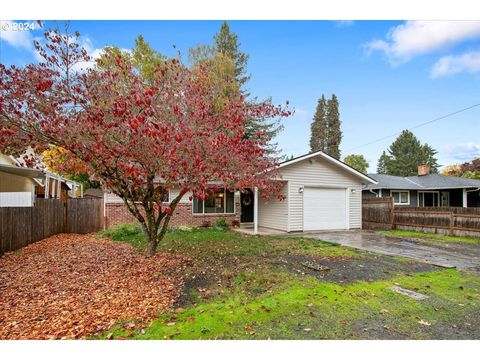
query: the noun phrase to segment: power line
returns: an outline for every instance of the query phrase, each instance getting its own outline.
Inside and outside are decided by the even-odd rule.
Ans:
[[[432,123],[449,117],[463,112],[469,110],[478,106],[480,106],[480,103],[478,103],[473,105],[456,111],[434,119],[425,122],[414,126],[407,129],[408,130],[412,130]],[[401,134],[401,132],[397,132],[397,133],[392,134],[361,145],[352,148],[345,151],[349,152],[353,150],[373,144]]]

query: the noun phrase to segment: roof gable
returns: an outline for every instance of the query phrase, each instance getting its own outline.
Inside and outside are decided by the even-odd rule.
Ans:
[[[279,166],[281,168],[286,167],[311,158],[319,157],[325,160],[339,169],[341,169],[354,176],[362,179],[368,184],[376,184],[376,181],[370,177],[360,172],[346,164],[336,159],[321,151],[317,151],[312,153],[306,154],[293,159],[282,162]]]

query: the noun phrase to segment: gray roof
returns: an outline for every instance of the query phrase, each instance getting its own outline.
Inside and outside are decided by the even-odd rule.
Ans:
[[[103,198],[104,194],[104,191],[101,189],[93,188],[89,188],[89,189],[85,191],[83,195],[86,196],[91,196],[101,198]]]
[[[480,188],[480,180],[470,179],[451,176],[446,176],[439,174],[432,174],[421,176],[415,176],[403,177],[379,174],[368,174],[368,176],[376,180],[379,184],[369,185],[365,189],[393,189],[416,190],[431,190],[442,189],[465,188]]]

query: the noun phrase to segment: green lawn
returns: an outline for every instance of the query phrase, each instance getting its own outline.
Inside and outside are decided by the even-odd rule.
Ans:
[[[480,244],[480,238],[467,237],[455,236],[449,236],[437,234],[426,233],[413,231],[395,230],[387,231],[381,232],[381,233],[388,236],[406,237],[420,240],[433,241],[444,243],[459,243],[476,244]]]
[[[351,249],[317,240],[294,237],[247,236],[225,230],[209,229],[189,230],[171,230],[159,250],[183,254],[192,257],[193,265],[186,270],[186,280],[183,295],[175,309],[168,313],[160,314],[153,322],[145,323],[132,319],[115,327],[99,337],[143,339],[394,339],[444,339],[457,338],[480,339],[480,277],[450,269],[446,270],[428,265]],[[103,233],[118,241],[126,240],[141,250],[144,243],[142,232],[129,227]],[[427,300],[418,301],[394,292],[390,289],[394,284],[430,296]],[[301,267],[307,261],[328,266],[330,270],[324,273]]]
[[[196,229],[181,227],[169,231],[160,245],[158,251],[176,252],[196,257],[229,256],[257,256],[262,255],[302,253],[306,254],[330,256],[346,256],[351,257],[360,256],[360,252],[334,244],[310,238],[277,236],[260,237],[256,236],[250,236],[231,231],[214,228]],[[116,228],[102,231],[100,236],[109,237],[115,241],[122,241],[129,242],[134,247],[142,251],[146,246],[146,241],[141,228],[135,225],[122,225]]]

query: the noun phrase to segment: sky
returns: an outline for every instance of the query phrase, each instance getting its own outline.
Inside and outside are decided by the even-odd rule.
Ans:
[[[298,156],[309,152],[310,126],[318,98],[323,94],[329,98],[333,92],[339,98],[343,137],[341,148],[342,157],[352,153],[364,155],[370,165],[369,172],[375,172],[378,159],[401,131],[468,107],[480,103],[480,21],[229,21],[230,29],[237,34],[242,50],[250,55],[247,69],[252,79],[246,84],[249,92],[260,99],[272,98],[274,103],[284,104],[287,99],[296,113],[283,121],[284,130],[276,139],[284,154]],[[137,35],[142,34],[151,47],[167,56],[181,55],[184,60],[188,61],[188,49],[199,44],[211,44],[221,25],[221,21],[95,21],[70,21],[70,29],[81,33],[83,46],[92,54],[98,55],[104,46],[113,45],[126,49],[132,48]],[[468,161],[480,156],[480,105],[469,110],[412,130],[422,143],[427,143],[438,151],[437,158],[442,166]],[[0,33],[0,62],[5,65],[25,65],[38,60],[33,47],[33,39],[41,38],[43,30],[36,26],[35,30],[13,31],[12,21],[7,27],[3,21]],[[45,28],[61,26],[62,22],[46,21]]]

